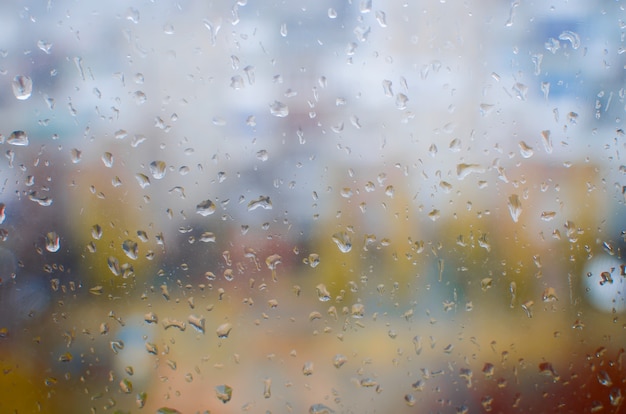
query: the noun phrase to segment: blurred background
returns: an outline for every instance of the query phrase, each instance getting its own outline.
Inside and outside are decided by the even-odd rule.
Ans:
[[[161,2],[113,0],[106,2],[8,0],[0,3],[0,332],[0,411],[10,413],[168,413],[581,412],[624,413],[626,321],[624,130],[626,17],[623,1],[483,2],[342,0]]]

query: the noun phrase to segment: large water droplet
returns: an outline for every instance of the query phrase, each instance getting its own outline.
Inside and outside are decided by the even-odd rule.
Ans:
[[[30,77],[23,75],[18,75],[13,79],[12,84],[13,93],[18,100],[26,100],[31,96],[32,92],[32,80]]]
[[[206,199],[199,203],[196,207],[196,213],[201,215],[203,216],[207,216],[213,214],[216,210],[216,206],[210,199]]]
[[[24,131],[18,130],[17,131],[13,131],[7,139],[7,143],[11,145],[20,146],[28,146],[29,144],[29,140],[28,136]]]

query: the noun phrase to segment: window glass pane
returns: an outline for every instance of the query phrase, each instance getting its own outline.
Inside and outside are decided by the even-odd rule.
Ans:
[[[572,2],[306,0],[288,1],[23,1],[0,3],[0,366],[0,412],[148,412],[152,413],[241,412],[371,413],[376,412],[622,412],[625,408],[624,342],[626,326],[624,130],[624,10],[620,1]]]

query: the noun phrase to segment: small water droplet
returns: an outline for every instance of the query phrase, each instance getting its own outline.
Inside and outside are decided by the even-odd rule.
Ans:
[[[12,84],[13,93],[18,100],[26,100],[31,97],[32,91],[32,80],[30,77],[23,75],[19,75],[14,77]]]
[[[528,300],[521,305],[522,309],[525,311],[528,318],[532,318],[533,314],[532,312],[532,308],[534,304],[534,301],[530,300]]]
[[[135,242],[131,240],[125,240],[122,244],[122,249],[126,255],[128,257],[133,260],[136,260],[138,256],[138,244]]]
[[[220,325],[219,325],[216,331],[218,338],[228,338],[229,335],[232,329],[232,324],[230,323],[224,323]]]
[[[72,163],[76,164],[81,162],[82,157],[82,151],[79,150],[75,148],[74,147],[71,151],[71,157]]]
[[[59,235],[55,232],[48,232],[46,235],[46,249],[50,252],[57,252],[60,248],[60,239]]]
[[[43,40],[39,40],[37,43],[37,47],[42,51],[47,54],[49,54],[51,53],[52,43],[47,42]]]
[[[227,385],[220,385],[215,387],[216,395],[218,399],[224,403],[226,403],[230,401],[232,397],[232,391],[233,391],[231,387]]]
[[[163,161],[159,160],[155,160],[150,163],[149,168],[152,175],[155,179],[162,179],[166,174],[166,163]]]
[[[559,375],[558,375],[550,362],[543,362],[539,364],[539,369],[541,374],[544,375],[550,376],[555,380],[553,381],[557,381],[560,379]]]
[[[333,414],[335,411],[328,407],[323,404],[314,404],[310,406],[309,410],[309,414]]]
[[[336,354],[333,358],[333,365],[338,369],[342,367],[347,361],[347,357],[344,355],[340,354]]]
[[[324,284],[317,284],[316,289],[317,295],[319,300],[323,302],[329,301],[331,299],[330,294]]]
[[[283,103],[278,101],[274,101],[270,106],[270,113],[275,116],[278,117],[285,117],[289,114],[289,110],[287,105]]]
[[[319,265],[320,261],[319,255],[315,253],[311,253],[307,258],[303,259],[303,262],[313,268],[317,267]]]
[[[335,9],[333,8],[329,8],[327,13],[329,18],[332,19],[338,18],[337,17],[337,13]]]
[[[559,40],[569,41],[573,49],[578,49],[580,46],[580,38],[578,34],[574,32],[570,31],[563,31],[559,36]]]
[[[378,10],[380,11],[376,11],[375,15],[376,19],[380,26],[384,28],[387,27],[386,16],[385,12]]]
[[[520,216],[522,211],[522,207],[521,202],[518,195],[514,194],[509,196],[507,205],[511,216],[514,222],[518,222]]]
[[[188,316],[188,321],[190,325],[200,333],[204,334],[205,332],[205,318],[201,316],[197,316],[192,314]]]
[[[286,23],[282,23],[280,27],[280,34],[282,37],[286,37],[288,34],[287,24]]]
[[[308,361],[304,363],[302,370],[303,375],[308,376],[312,375],[314,372],[314,364],[312,361]]]
[[[144,189],[150,185],[150,181],[149,177],[142,173],[137,173],[135,176],[136,179],[141,188]]]
[[[213,214],[216,210],[216,206],[210,199],[206,199],[199,203],[196,207],[196,213],[201,215],[202,216],[207,216]]]
[[[523,141],[519,141],[520,154],[521,154],[523,158],[529,158],[533,156],[534,155],[534,151],[532,147],[531,147]]]
[[[478,164],[469,164],[461,163],[457,165],[456,171],[458,180],[462,180],[468,176],[473,173],[485,173],[485,168]]]
[[[359,319],[364,317],[365,310],[365,306],[361,303],[356,303],[351,306],[351,308],[350,313],[353,318],[355,318]]]
[[[344,232],[338,232],[332,235],[332,239],[342,253],[347,253],[351,251],[352,245],[351,238],[348,233]]]
[[[105,152],[102,156],[101,158],[104,165],[109,168],[112,168],[114,162],[114,158],[111,152]]]

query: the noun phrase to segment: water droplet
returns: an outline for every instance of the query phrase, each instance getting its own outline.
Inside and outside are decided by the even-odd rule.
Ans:
[[[47,207],[48,206],[52,205],[53,201],[54,200],[46,196],[39,196],[36,192],[32,191],[34,192],[29,193],[28,197],[30,200],[35,202],[41,206]]]
[[[39,40],[37,43],[37,47],[42,51],[47,54],[49,54],[51,53],[52,43],[47,42],[43,40]]]
[[[525,311],[528,318],[532,318],[533,314],[532,312],[532,308],[534,304],[534,301],[530,300],[528,300],[521,305],[522,309]]]
[[[328,407],[323,404],[314,404],[310,406],[309,410],[309,414],[333,414],[335,411]]]
[[[353,318],[355,318],[359,319],[364,317],[365,307],[362,303],[356,303],[351,306],[351,308],[350,313]]]
[[[18,100],[26,100],[31,97],[32,91],[32,80],[30,77],[23,75],[19,75],[14,77],[12,84],[13,93]]]
[[[407,103],[409,99],[406,95],[402,93],[397,93],[396,98],[395,104],[397,109],[402,110],[406,109],[407,107]]]
[[[125,240],[122,244],[122,249],[126,255],[128,257],[133,260],[136,260],[138,256],[138,244],[135,242],[131,240]]]
[[[347,361],[347,357],[344,355],[340,354],[336,354],[333,358],[333,365],[338,369],[342,367]]]
[[[312,375],[314,371],[314,363],[311,361],[306,361],[303,366],[302,369],[302,371],[303,375],[308,376]]]
[[[331,299],[330,294],[324,284],[317,284],[316,289],[317,295],[319,300],[325,302],[330,300]]]
[[[317,267],[319,264],[320,260],[319,255],[315,253],[311,253],[307,258],[303,259],[303,262],[313,268]]]
[[[495,105],[491,104],[481,103],[479,107],[481,116],[485,117],[488,116],[492,112],[495,107]]]
[[[112,351],[116,354],[118,354],[119,351],[124,349],[124,342],[120,340],[113,340],[115,341],[110,341],[110,347]]]
[[[220,325],[219,325],[216,331],[218,338],[228,338],[229,335],[232,329],[232,324],[228,323],[224,323]]]
[[[543,362],[539,364],[539,369],[541,374],[544,375],[551,376],[554,380],[555,382],[559,380],[560,379],[559,375],[558,375],[550,362]]]
[[[190,325],[194,328],[200,333],[204,334],[205,332],[205,318],[201,316],[191,315],[188,316],[188,321]]]
[[[282,103],[283,102],[275,101],[270,106],[270,113],[275,116],[278,117],[285,117],[289,114],[289,110],[287,105]]]
[[[143,392],[141,392],[136,395],[136,399],[135,399],[137,407],[140,408],[140,409],[144,407],[147,399],[147,393]]]
[[[514,222],[518,222],[519,218],[520,215],[522,211],[522,207],[521,202],[518,195],[514,194],[509,196],[507,205],[511,216]]]
[[[199,203],[196,207],[196,213],[201,215],[203,216],[207,216],[213,214],[216,210],[216,206],[210,199],[206,199]]]
[[[573,49],[578,49],[580,46],[580,38],[578,34],[574,32],[570,31],[563,31],[559,36],[559,40],[569,41]]]
[[[556,212],[554,211],[545,211],[541,213],[541,219],[544,221],[550,221],[556,216]]]
[[[346,253],[351,252],[352,246],[351,237],[345,232],[338,232],[332,235],[332,239],[335,243],[341,252]]]
[[[286,23],[282,23],[280,27],[280,34],[282,37],[286,37],[288,34],[287,24]]]
[[[168,318],[164,318],[162,321],[163,329],[167,330],[171,328],[175,328],[182,332],[186,331],[186,322],[175,319]]]
[[[473,173],[485,173],[485,168],[478,164],[469,164],[461,163],[457,165],[457,179],[462,180],[468,176]]]
[[[151,312],[144,314],[144,319],[146,323],[150,324],[154,324],[158,323],[158,318],[156,314],[152,312]]]
[[[472,386],[472,378],[473,374],[470,368],[461,368],[460,371],[459,376],[466,381],[467,388],[471,388]]]
[[[232,389],[230,386],[226,385],[220,385],[215,387],[216,395],[218,399],[224,403],[226,403],[230,401],[232,397]]]
[[[428,217],[433,221],[435,221],[439,219],[440,217],[440,210],[436,209],[433,209],[432,211],[428,213]]]
[[[267,210],[271,210],[273,206],[269,196],[259,196],[259,198],[254,200],[250,201],[247,206],[248,211],[251,211],[260,208]]]
[[[150,185],[150,181],[149,177],[142,173],[137,173],[135,176],[136,179],[141,188],[144,189]]]
[[[524,141],[520,141],[519,143],[520,153],[521,154],[523,158],[529,158],[533,156],[534,155],[534,151],[532,147],[528,146]]]
[[[160,407],[156,412],[156,414],[182,414],[181,412],[175,409],[167,407]]]
[[[104,165],[109,168],[112,168],[114,162],[114,158],[111,152],[105,152],[102,156],[101,158]]]
[[[380,26],[384,28],[387,27],[386,16],[385,12],[381,11],[376,11],[375,15],[376,19]]]
[[[125,378],[119,382],[120,391],[126,394],[127,394],[131,393],[133,389],[133,385],[131,381],[129,379]]]
[[[29,144],[29,140],[28,136],[24,131],[18,130],[17,131],[13,131],[7,139],[7,143],[11,145],[20,146],[28,146]]]
[[[121,273],[121,269],[119,261],[115,257],[111,256],[107,258],[107,264],[110,270],[115,276],[119,276]]]
[[[166,174],[166,163],[163,161],[159,160],[155,160],[150,163],[149,168],[152,175],[155,179],[162,179]]]
[[[558,301],[558,297],[557,297],[555,289],[552,287],[547,287],[544,291],[542,295],[542,300],[545,302],[549,302]]]
[[[604,370],[600,370],[597,375],[598,382],[602,385],[608,387],[612,386],[614,384],[613,383],[608,373]]]
[[[46,235],[46,249],[50,252],[56,252],[59,250],[60,246],[60,239],[59,235],[55,232],[48,232]]]
[[[264,386],[263,396],[267,399],[271,397],[271,378],[265,378],[264,380],[263,378]]]
[[[329,8],[327,13],[329,18],[332,19],[338,18],[337,17],[337,13],[335,9],[333,8]]]

